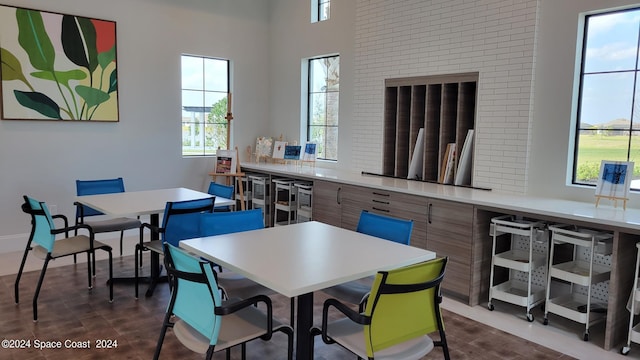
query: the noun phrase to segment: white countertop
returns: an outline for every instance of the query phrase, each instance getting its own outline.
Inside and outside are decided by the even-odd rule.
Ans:
[[[386,190],[475,205],[482,207],[493,208],[507,213],[511,212],[536,214],[544,216],[611,226],[627,229],[634,233],[640,234],[640,210],[631,208],[623,209],[620,203],[616,209],[612,206],[600,204],[596,209],[595,204],[595,196],[593,202],[583,202],[550,198],[503,193],[491,191],[401,179],[343,171],[307,165],[285,164],[266,164],[242,163],[245,172],[264,172],[297,178],[302,178],[331,181]]]

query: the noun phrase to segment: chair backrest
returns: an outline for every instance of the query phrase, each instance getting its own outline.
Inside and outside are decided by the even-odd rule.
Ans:
[[[164,243],[165,263],[168,273],[176,280],[172,289],[172,296],[169,306],[169,310],[205,337],[210,340],[210,345],[215,345],[219,334],[221,322],[220,316],[215,314],[214,309],[222,303],[221,295],[213,272],[212,263],[199,259],[181,249],[170,244]]]
[[[121,178],[94,180],[76,180],[76,190],[77,196],[106,194],[113,193],[123,192],[125,191],[123,179]],[[103,213],[84,205],[76,207],[76,218],[97,215],[103,215]]]
[[[250,210],[227,212],[204,213],[200,215],[200,236],[211,236],[237,232],[255,230],[264,228],[264,221],[262,209],[253,209]]]
[[[213,181],[209,184],[208,192],[209,194],[229,199],[234,199],[234,186],[226,185],[217,183]],[[222,210],[220,209],[228,210],[231,208],[228,206],[219,206],[215,209]]]
[[[443,328],[439,304],[441,303],[440,285],[444,275],[447,258],[438,258],[433,260],[377,274],[373,284],[370,296],[365,309],[365,315],[371,318],[370,324],[364,327],[368,357],[373,358],[375,352],[430,333]]]
[[[359,221],[356,230],[358,232],[377,237],[403,244],[409,245],[413,226],[413,221],[386,216],[368,212],[364,210],[361,213]]]
[[[201,213],[209,213],[213,212],[215,197],[194,200],[175,202],[167,202],[164,213],[162,225],[162,240],[171,244],[177,247],[180,240],[199,237],[199,217]]]
[[[30,242],[34,242],[38,245],[44,248],[49,252],[53,251],[55,236],[52,232],[55,228],[53,219],[46,204],[37,200],[23,195],[25,202],[22,206],[22,210],[30,215],[32,219],[32,229],[30,235]]]

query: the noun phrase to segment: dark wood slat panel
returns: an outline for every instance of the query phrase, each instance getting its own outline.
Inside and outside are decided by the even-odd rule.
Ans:
[[[397,120],[398,92],[398,87],[386,87],[385,92],[384,119],[383,140],[383,163],[382,172],[384,175],[393,176],[395,167],[395,159],[396,135],[395,133]]]
[[[410,86],[403,86],[399,88],[398,99],[398,110],[396,126],[395,168],[394,176],[399,177],[406,178],[408,173],[409,160],[409,140],[411,116],[411,105],[412,101],[411,96],[412,91]]]

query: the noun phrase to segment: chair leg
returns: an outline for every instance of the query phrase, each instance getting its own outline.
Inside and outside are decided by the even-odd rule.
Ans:
[[[121,231],[120,238],[120,257],[124,256],[123,255],[123,239],[124,231]]]
[[[134,256],[134,281],[135,295],[135,299],[138,299],[138,288],[139,284],[138,283],[139,269],[138,262],[139,264],[138,257],[139,250],[141,254],[139,243],[135,245]]]
[[[167,328],[168,327],[166,323],[164,323],[161,329],[160,337],[159,338],[157,343],[155,352],[153,358],[154,360],[158,360],[161,350],[165,336]]]
[[[93,279],[92,279],[95,275],[95,267],[94,267],[92,272],[92,268],[91,261],[92,255],[91,257],[91,252],[87,251],[87,257],[88,277],[88,288],[90,291],[93,287]]]
[[[294,322],[295,318],[295,297],[292,297],[290,300],[290,323],[291,327],[293,327],[295,326]]]
[[[447,342],[445,333],[442,329],[440,332],[440,341],[435,343],[436,346],[441,346],[443,350],[445,360],[450,360],[450,356]]]
[[[24,265],[25,265],[28,253],[31,249],[30,247],[27,247],[24,252],[20,267],[15,281],[14,288],[15,304],[19,303],[19,284],[23,270],[24,270]]]
[[[33,322],[37,322],[38,315],[37,310],[37,301],[45,275],[50,257],[48,254],[47,257],[44,262],[38,282],[34,295],[33,300]]]
[[[110,295],[109,299],[111,304],[112,303],[114,298],[113,293],[113,270],[112,266],[113,260],[112,253],[111,249],[108,249],[109,261],[109,278],[108,282],[109,286]]]

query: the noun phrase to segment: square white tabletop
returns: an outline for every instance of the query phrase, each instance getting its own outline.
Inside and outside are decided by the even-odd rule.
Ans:
[[[75,200],[82,204],[112,216],[134,216],[156,214],[163,212],[167,202],[184,201],[208,198],[212,196],[210,194],[185,188],[172,188],[165,189],[138,191],[130,191],[106,194],[77,196]],[[215,202],[215,206],[235,205],[235,200],[220,197],[216,197]]]
[[[294,297],[374,274],[378,271],[391,269],[433,259],[436,255],[434,252],[401,244],[318,222],[308,222],[216,236],[184,240],[180,242],[180,247],[240,274],[288,297]]]

